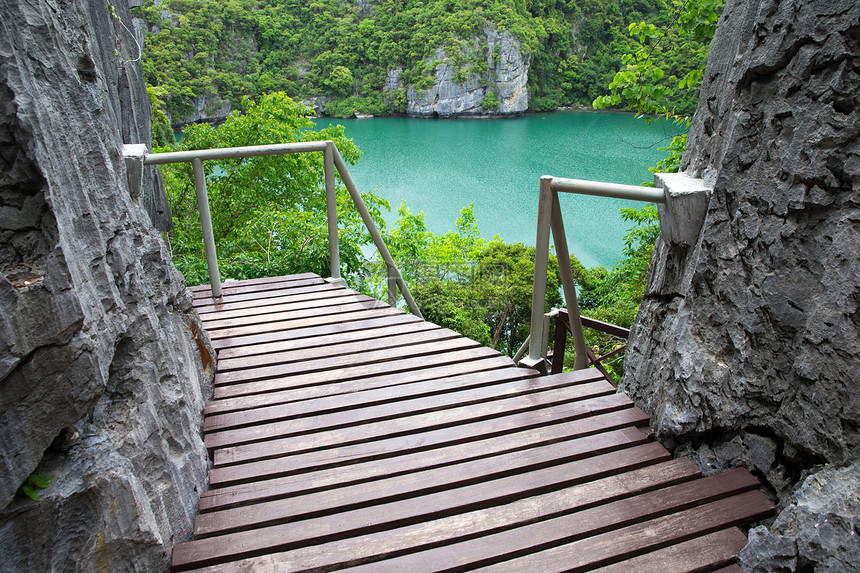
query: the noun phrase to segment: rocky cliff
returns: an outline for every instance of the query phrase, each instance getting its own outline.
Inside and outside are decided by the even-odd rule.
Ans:
[[[500,32],[488,25],[482,35],[463,45],[460,59],[466,61],[478,59],[485,61],[486,66],[474,66],[474,69],[486,69],[482,72],[459,69],[453,58],[439,47],[430,62],[435,64],[434,85],[427,89],[420,89],[411,84],[407,89],[407,115],[419,117],[444,117],[478,115],[520,115],[528,109],[528,92],[527,88],[529,61],[521,53],[519,41],[508,31]],[[390,71],[386,90],[391,91],[400,87],[396,74]]]
[[[103,0],[70,2],[1,0],[0,9],[0,154],[3,160],[0,176],[0,562],[2,569],[17,571],[158,571],[167,568],[172,542],[189,536],[200,490],[206,483],[208,458],[199,433],[202,406],[212,364],[209,351],[180,274],[172,266],[168,253],[147,212],[128,193],[122,151],[124,143],[149,143],[149,107],[140,77],[137,46],[123,24],[131,21],[126,4],[112,5]],[[33,471],[54,479],[36,501],[15,493]],[[162,201],[154,184],[147,186],[153,204]]]
[[[693,455],[708,472],[743,464],[760,475],[786,508],[770,529],[756,529],[742,565],[751,570],[856,570],[860,565],[860,545],[854,524],[860,510],[857,485],[860,448],[860,312],[860,4],[852,0],[729,0],[715,37],[682,169],[712,187],[704,223],[696,239],[685,245],[658,241],[646,296],[631,335],[621,387],[651,414],[657,435],[681,453]]]

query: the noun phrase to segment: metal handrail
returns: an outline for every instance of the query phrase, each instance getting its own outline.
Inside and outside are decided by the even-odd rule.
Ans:
[[[534,280],[530,334],[528,340],[528,356],[518,362],[524,366],[546,371],[546,343],[548,335],[544,313],[549,255],[550,232],[555,244],[562,287],[568,310],[575,351],[574,369],[588,368],[588,350],[585,340],[561,212],[558,199],[558,192],[582,194],[659,203],[666,203],[665,193],[663,189],[543,176],[540,180]]]
[[[567,309],[559,309],[555,329],[551,374],[562,373],[565,350],[566,332],[572,332]],[[629,329],[594,319],[582,316],[581,319],[583,328],[591,328],[612,336],[626,340],[629,338]],[[589,347],[587,351],[589,364],[598,369],[613,386],[617,385],[614,379],[602,364],[603,361],[626,350],[626,344],[598,357]]]
[[[213,297],[217,298],[223,296],[205,178],[202,161],[208,160],[252,157],[285,154],[324,152],[324,168],[330,260],[331,282],[346,285],[340,271],[336,205],[336,185],[334,175],[336,169],[348,192],[387,268],[388,292],[388,301],[393,307],[396,303],[396,292],[398,287],[411,312],[418,317],[423,317],[378,230],[348,170],[347,166],[333,141],[320,141],[171,152],[143,155],[143,165],[159,165],[173,163],[191,162],[192,166],[199,211],[203,230],[204,249],[206,257]]]

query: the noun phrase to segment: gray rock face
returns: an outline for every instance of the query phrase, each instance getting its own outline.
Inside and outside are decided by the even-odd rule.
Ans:
[[[770,528],[759,526],[749,532],[749,543],[738,556],[744,570],[752,573],[787,572],[808,570],[841,572],[856,571],[860,552],[860,532],[858,532],[857,517],[860,513],[860,465],[856,464],[840,469],[829,467],[806,479],[801,486],[791,497],[787,506],[779,515]]]
[[[647,293],[632,331],[621,388],[650,413],[658,436],[714,470],[745,464],[770,485],[777,496],[786,502],[799,478],[824,466],[856,464],[860,450],[860,335],[860,102],[860,4],[852,0],[775,1],[729,0],[717,30],[682,169],[713,187],[701,233],[687,245],[657,242]]]
[[[467,56],[474,56],[485,42],[487,51],[486,60],[488,72],[484,75],[467,74],[462,82],[456,81],[457,70],[451,58],[440,48],[435,51],[433,61],[441,61],[436,65],[434,86],[423,91],[410,85],[407,91],[407,114],[422,117],[447,117],[463,115],[514,115],[524,113],[528,107],[528,92],[527,88],[529,61],[521,55],[519,41],[508,31],[500,32],[488,26],[484,30],[483,38],[475,37],[465,50]],[[495,94],[499,102],[499,109],[484,109],[481,104],[489,93]],[[385,89],[396,89],[399,80],[389,72]]]
[[[232,110],[232,106],[230,102],[225,100],[214,94],[204,94],[199,97],[192,98],[191,102],[194,108],[194,114],[190,117],[184,118],[183,124],[188,124],[200,122],[212,122],[217,123],[225,120]]]
[[[5,163],[0,178],[0,564],[15,571],[82,570],[165,570],[173,541],[189,537],[200,489],[206,484],[208,458],[199,433],[204,398],[212,365],[211,355],[183,281],[145,211],[129,195],[122,156],[123,143],[149,143],[148,102],[140,77],[137,47],[104,2],[0,2],[4,32],[0,37],[0,152]],[[52,486],[40,491],[41,501],[16,496],[16,491],[34,470],[52,476]],[[127,7],[116,6],[118,17],[130,23]]]

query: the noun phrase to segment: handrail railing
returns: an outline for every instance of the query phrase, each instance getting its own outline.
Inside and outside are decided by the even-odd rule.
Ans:
[[[558,196],[559,192],[573,193],[660,203],[667,202],[663,189],[542,176],[540,182],[535,263],[531,323],[528,341],[528,356],[519,361],[521,365],[546,371],[546,347],[548,336],[544,312],[546,292],[550,234],[552,234],[558,260],[563,292],[567,305],[575,352],[574,369],[587,368],[589,364],[588,349],[584,337],[582,319],[579,308]]]
[[[251,157],[297,153],[320,152],[324,153],[324,168],[330,260],[331,282],[346,285],[340,271],[336,205],[336,184],[334,174],[336,169],[386,266],[388,286],[388,303],[395,306],[398,286],[412,314],[423,318],[408,288],[368,210],[334,142],[328,141],[298,142],[281,144],[144,154],[143,165],[159,165],[173,163],[190,162],[192,166],[203,235],[204,246],[213,297],[222,297],[221,282],[203,167],[203,160]]]
[[[554,342],[550,373],[555,374],[562,372],[563,368],[567,332],[573,333],[567,309],[558,309],[555,329]],[[594,319],[582,316],[581,321],[583,328],[589,328],[617,338],[627,340],[629,336],[629,329]],[[614,386],[617,384],[613,377],[603,365],[604,361],[625,351],[627,345],[625,344],[601,356],[596,356],[592,350],[587,347],[588,363],[596,368],[603,374],[604,378]]]

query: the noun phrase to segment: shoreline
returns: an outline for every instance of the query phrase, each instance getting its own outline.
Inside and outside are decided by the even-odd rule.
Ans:
[[[307,116],[312,119],[362,120],[378,118],[399,117],[415,119],[430,120],[466,119],[485,120],[496,120],[517,118],[527,116],[551,113],[579,112],[586,113],[598,113],[635,114],[635,112],[616,108],[609,108],[597,110],[589,105],[577,104],[559,106],[552,110],[540,111],[525,110],[521,112],[501,114],[497,113],[489,114],[461,114],[441,116],[437,114],[431,115],[417,115],[405,113],[394,113],[382,115],[361,114],[346,116],[313,115]],[[201,123],[206,123],[216,126],[226,121],[226,116],[217,116],[191,121],[178,122],[170,125],[175,133],[179,133],[185,126]]]

